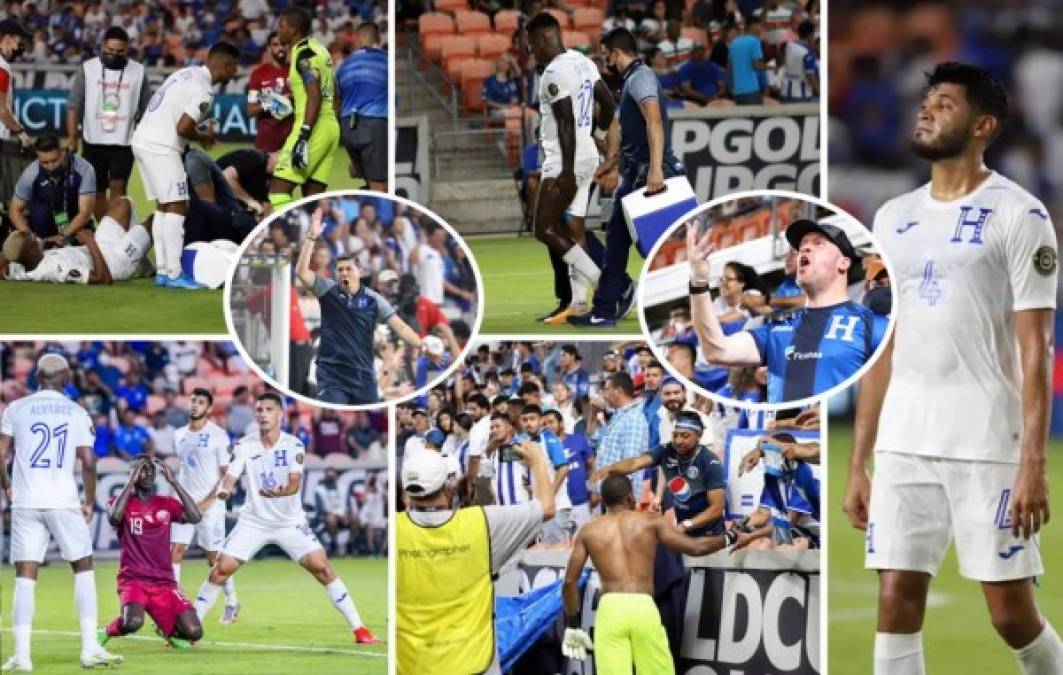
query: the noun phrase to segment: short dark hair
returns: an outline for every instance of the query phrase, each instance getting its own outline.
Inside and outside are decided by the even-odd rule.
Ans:
[[[240,396],[248,391],[247,387],[243,385],[240,385],[233,390],[233,397],[237,397]]]
[[[240,51],[237,46],[230,42],[223,40],[212,45],[208,53],[208,59],[222,56],[238,60],[240,59]]]
[[[466,397],[465,402],[466,404],[473,403],[485,410],[491,408],[490,401],[481,393],[475,393]]]
[[[542,416],[543,412],[539,405],[532,404],[525,404],[521,412],[521,415],[532,414],[539,416]]]
[[[520,397],[526,394],[541,394],[541,390],[538,384],[534,382],[524,382],[519,388],[517,393]]]
[[[357,269],[357,263],[353,254],[345,253],[337,256],[334,260],[334,264],[338,265],[342,262],[351,262]]]
[[[502,420],[511,425],[512,427],[513,423],[508,414],[503,412],[493,412],[490,417],[491,420]]]
[[[634,396],[634,384],[631,376],[623,372],[619,372],[611,375],[607,378],[607,382],[612,386],[622,391],[628,396]]]
[[[1007,118],[1008,112],[1008,101],[1007,94],[999,79],[987,70],[974,65],[956,62],[944,62],[938,64],[932,72],[926,74],[928,90],[940,84],[956,84],[964,87],[966,97],[974,110],[980,114],[987,114],[996,118],[999,132]]]
[[[368,38],[372,43],[379,43],[380,39],[380,28],[375,22],[367,21],[358,25],[356,30],[358,34]]]
[[[301,35],[308,35],[312,27],[312,18],[309,12],[302,8],[297,6],[290,6],[278,13],[278,19],[284,19],[293,25],[293,26]]]
[[[695,347],[688,342],[682,341],[675,341],[668,346],[671,348],[677,348],[683,350],[692,361],[695,361],[697,356]]]
[[[661,369],[663,372],[664,368],[660,361],[655,358],[646,366],[647,369],[652,368]]]
[[[497,395],[491,402],[491,408],[507,403],[509,401],[508,397],[501,395]]]
[[[197,387],[192,390],[192,395],[193,397],[197,396],[202,397],[207,399],[209,404],[213,405],[214,399],[212,392],[208,389],[201,387]]]
[[[636,353],[641,353],[648,352],[652,354],[652,350],[647,344],[642,344],[635,349]]]
[[[465,431],[470,431],[474,423],[470,415],[464,413],[460,413],[454,417],[454,422]]]
[[[563,417],[559,411],[555,409],[551,409],[544,412],[543,415],[545,417],[554,417],[558,423],[563,423]]]
[[[118,40],[127,44],[130,41],[129,36],[126,30],[119,26],[111,26],[104,32],[103,41],[105,42],[109,40]]]
[[[274,39],[277,37],[277,33],[275,29],[269,33],[265,42],[265,45],[268,46],[272,41]]]
[[[560,31],[560,24],[556,17],[548,11],[543,10],[530,19],[525,26],[526,31],[529,36],[535,33],[547,30],[555,30]]]
[[[256,402],[267,401],[273,401],[279,408],[283,409],[284,405],[283,400],[279,394],[273,391],[265,391],[256,397]]]
[[[32,39],[32,34],[23,24],[12,18],[7,18],[0,21],[0,36],[6,36],[10,35],[19,37],[27,40]]]
[[[602,44],[610,51],[617,49],[626,54],[632,56],[637,56],[637,42],[632,32],[626,28],[618,27],[610,31],[603,37]]]
[[[753,13],[747,20],[746,25],[747,30],[755,25],[762,23],[762,18],[760,14]]]
[[[561,348],[562,352],[567,353],[571,356],[575,358],[580,358],[580,354],[577,348],[574,344],[570,343],[565,343]]]
[[[624,503],[628,496],[632,494],[632,487],[631,483],[627,477],[623,475],[610,475],[601,482],[600,490],[603,501],[606,506],[616,506]]]
[[[814,29],[814,25],[812,21],[805,19],[798,26],[797,33],[799,38],[805,39],[813,35]]]
[[[533,374],[535,370],[531,363],[525,362],[520,367],[520,372],[523,373],[529,372]]]
[[[37,152],[48,152],[55,151],[60,149],[60,144],[58,136],[53,133],[46,133],[39,137],[38,137],[34,143],[34,147]]]
[[[516,375],[515,371],[511,368],[506,368],[502,370],[501,370],[499,374],[501,376],[514,376]]]

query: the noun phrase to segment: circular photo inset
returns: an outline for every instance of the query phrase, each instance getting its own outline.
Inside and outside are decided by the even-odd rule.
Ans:
[[[870,367],[886,343],[893,297],[888,264],[870,231],[846,213],[822,200],[783,191],[759,191],[739,194],[705,204],[679,221],[651,252],[641,280],[640,319],[657,357],[674,373],[717,399],[780,407],[806,403],[849,386]]]
[[[298,398],[327,405],[368,407],[419,396],[445,379],[462,359],[470,339],[477,333],[482,317],[482,283],[478,269],[466,246],[450,226],[429,211],[402,198],[369,191],[329,192],[302,200],[264,221],[243,244],[225,288],[226,323],[245,359],[271,383]]]

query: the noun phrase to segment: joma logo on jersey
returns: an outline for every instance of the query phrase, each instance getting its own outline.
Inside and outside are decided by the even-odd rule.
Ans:
[[[953,235],[950,239],[950,243],[964,243],[964,229],[971,228],[972,234],[967,243],[980,245],[984,243],[982,236],[983,230],[986,223],[993,210],[986,208],[977,208],[978,214],[971,214],[976,208],[969,206],[962,206],[956,228]]]

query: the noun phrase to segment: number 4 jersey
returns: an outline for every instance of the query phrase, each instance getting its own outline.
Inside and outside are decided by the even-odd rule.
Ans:
[[[599,153],[592,136],[594,99],[593,93],[595,84],[600,78],[596,65],[584,55],[574,50],[569,50],[554,58],[545,68],[541,77],[539,91],[541,120],[540,135],[544,154],[543,175],[547,177],[556,177],[560,172],[562,165],[561,147],[556,120],[551,105],[570,96],[575,126],[576,145],[574,161],[577,165],[583,163],[598,163]]]
[[[12,506],[16,508],[39,509],[80,508],[79,492],[74,477],[77,447],[94,446],[94,427],[86,411],[61,393],[50,390],[42,390],[14,402],[4,411],[0,425],[0,434],[13,437],[15,453],[12,488]]]
[[[262,496],[258,491],[287,487],[290,472],[302,474],[304,470],[305,450],[303,443],[290,434],[281,432],[278,441],[269,449],[265,448],[258,437],[247,436],[239,441],[234,450],[234,457],[227,473],[238,478],[246,471],[247,477],[247,496],[239,517],[267,527],[274,526],[295,525],[306,521],[300,494],[271,498]]]
[[[1057,285],[1057,246],[1055,233],[1045,206],[1015,183],[993,172],[976,190],[959,199],[945,203],[931,197],[929,184],[886,203],[876,214],[873,228],[890,263],[897,300],[891,377],[880,420],[876,450],[959,459],[1002,462],[1018,462],[1022,429],[1020,364],[1014,312],[1025,310],[1055,308]]]

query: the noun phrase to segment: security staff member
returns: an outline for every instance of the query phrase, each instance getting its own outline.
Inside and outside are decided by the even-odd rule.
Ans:
[[[637,43],[633,34],[625,28],[615,28],[603,38],[609,69],[624,78],[617,118],[620,130],[619,156],[616,148],[607,148],[607,157],[594,176],[607,191],[620,182],[614,191],[613,208],[606,226],[605,261],[594,297],[592,311],[580,316],[569,316],[566,321],[574,326],[610,327],[629,313],[636,303],[636,285],[626,271],[632,240],[623,213],[621,201],[624,196],[644,187],[649,195],[664,190],[664,180],[683,173],[683,168],[671,151],[670,128],[666,107],[661,104],[665,96],[653,70],[638,58]]]
[[[851,377],[868,361],[884,338],[889,320],[849,300],[847,290],[848,272],[857,257],[845,232],[837,226],[800,219],[786,228],[786,239],[798,253],[796,281],[806,296],[806,306],[781,320],[771,321],[753,329],[725,335],[714,310],[710,293],[708,256],[716,249],[709,242],[711,230],[700,236],[697,227],[687,227],[687,258],[690,263],[690,291],[692,315],[703,356],[710,364],[726,366],[768,366],[768,401],[772,403],[800,400],[821,394]]]
[[[401,473],[407,511],[398,517],[397,598],[397,672],[401,675],[418,675],[431,672],[452,673],[485,672],[491,674],[501,673],[493,619],[494,597],[493,579],[511,557],[532,541],[544,522],[554,517],[554,492],[543,451],[529,442],[513,447],[532,472],[533,500],[517,505],[451,509],[458,482],[451,480],[447,459],[435,452],[418,451],[406,457]]]
[[[380,29],[374,22],[364,22],[357,28],[357,38],[360,48],[342,62],[337,72],[337,85],[342,104],[340,116],[341,141],[350,156],[352,176],[365,178],[371,190],[387,191],[388,145],[388,57],[386,52],[380,49]]]
[[[45,246],[61,246],[83,228],[92,227],[94,206],[96,202],[96,181],[93,167],[84,159],[61,148],[58,137],[53,134],[47,134],[38,138],[34,144],[38,159],[26,168],[19,177],[15,187],[15,194],[10,203],[9,215],[16,230],[31,233],[43,240]]]
[[[24,127],[16,118],[14,112],[14,86],[10,64],[21,56],[31,38],[29,31],[13,19],[8,18],[0,21],[0,205],[6,205],[14,193],[15,180],[25,168],[29,160],[25,156],[28,152],[32,142]]]
[[[78,154],[80,124],[84,145],[82,154],[95,170],[98,194],[95,210],[96,219],[102,218],[110,201],[125,195],[134,160],[130,143],[135,124],[145,110],[151,97],[146,70],[143,65],[128,58],[129,35],[121,27],[112,26],[105,33],[99,56],[85,61],[75,75],[67,105],[67,147],[71,154]]]

